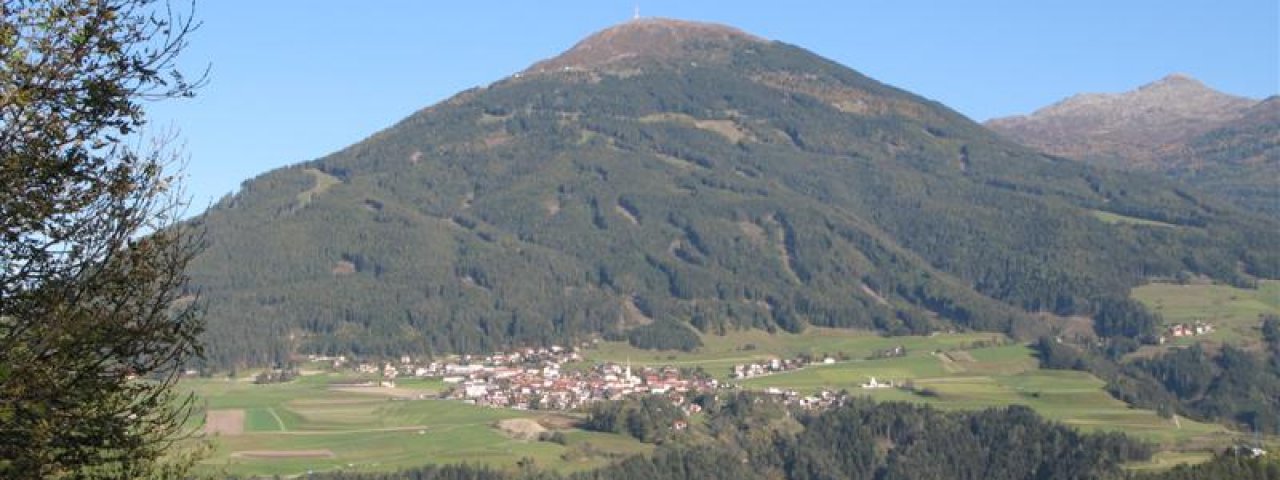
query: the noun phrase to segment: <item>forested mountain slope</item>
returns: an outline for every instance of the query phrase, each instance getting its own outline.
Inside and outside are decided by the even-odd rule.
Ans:
[[[220,366],[280,361],[291,351],[378,354],[487,351],[505,346],[553,342],[642,328],[680,333],[687,327],[713,333],[741,327],[801,329],[806,325],[872,328],[891,333],[925,332],[940,328],[999,330],[1025,336],[1047,330],[1029,311],[1092,315],[1104,298],[1123,303],[1129,288],[1149,277],[1196,273],[1239,284],[1280,274],[1280,227],[1152,176],[1099,169],[1013,144],[938,103],[877,82],[798,47],[754,37],[727,27],[670,20],[637,20],[597,33],[558,57],[486,87],[468,90],[330,156],[263,174],[192,222],[207,232],[209,246],[190,271],[208,305],[210,361]],[[1160,226],[1103,222],[1098,212],[1161,222]]]
[[[1165,171],[1172,176],[1204,190],[1275,218],[1280,218],[1280,97],[1273,96],[1246,110],[1241,118],[1223,124],[1214,129],[1168,147],[1165,152]]]

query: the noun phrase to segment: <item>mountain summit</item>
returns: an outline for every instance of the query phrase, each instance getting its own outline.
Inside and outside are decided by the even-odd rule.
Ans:
[[[1262,101],[1223,94],[1186,75],[1174,74],[1126,93],[1077,95],[1037,111],[1033,115],[992,120],[986,124],[1007,137],[1027,145],[1052,153],[1123,168],[1157,171],[1247,208],[1280,218],[1280,104],[1275,97]]]
[[[1280,226],[1236,216],[1233,210],[1164,182],[1050,157],[1002,139],[946,107],[882,83],[792,45],[763,40],[727,27],[668,20],[640,20],[605,30],[523,74],[459,94],[329,156],[262,174],[193,222],[206,228],[209,248],[192,262],[191,277],[208,301],[208,357],[219,365],[283,363],[294,353],[385,355],[475,351],[603,338],[625,339],[643,348],[695,348],[703,336],[750,328],[797,331],[814,326],[876,329],[890,335],[948,329],[1001,331],[1024,337],[1050,330],[1043,317],[1096,313],[1101,305],[1122,305],[1129,287],[1151,276],[1204,275],[1234,283],[1280,273]],[[1115,334],[1121,321],[1099,326],[1101,334]],[[1099,217],[1150,220],[1108,224]]]
[[[723,60],[733,50],[749,43],[763,43],[767,41],[734,28],[717,24],[658,18],[640,18],[594,33],[559,56],[533,65],[527,72],[541,72],[568,69],[588,69],[608,67],[628,60],[645,60],[664,61],[679,60],[708,61]]]
[[[1154,162],[1160,148],[1170,143],[1209,131],[1219,125],[1239,118],[1258,101],[1221,93],[1184,74],[1172,74],[1128,92],[1116,94],[1079,94],[1039,110],[1030,115],[993,119],[986,125],[1010,138],[1030,146],[1055,154],[1112,164],[1144,164]]]

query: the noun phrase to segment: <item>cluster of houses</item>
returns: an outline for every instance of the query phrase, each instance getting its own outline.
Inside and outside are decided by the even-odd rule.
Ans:
[[[903,357],[907,355],[907,348],[903,345],[898,345],[891,348],[879,350],[872,353],[867,359],[870,360],[890,358]]]
[[[813,395],[805,396],[794,390],[785,390],[777,388],[767,388],[764,393],[774,396],[785,405],[797,407],[807,410],[823,410],[843,405],[849,400],[850,394],[842,392],[836,392],[824,389]]]
[[[548,347],[526,348],[511,352],[501,352],[488,355],[455,355],[442,360],[416,361],[409,355],[400,356],[399,362],[362,362],[351,366],[355,371],[362,374],[380,375],[379,387],[395,387],[395,380],[402,377],[441,378],[447,383],[456,384],[476,374],[485,374],[505,377],[536,370],[551,372],[558,371],[561,364],[583,360],[576,348],[553,346]],[[330,363],[336,370],[351,362],[344,356],[330,356],[310,355],[308,361]]]
[[[1171,337],[1180,337],[1200,335],[1211,333],[1214,329],[1213,325],[1198,321],[1190,325],[1182,323],[1170,325],[1167,330],[1167,334]]]
[[[758,362],[734,365],[732,369],[731,378],[738,379],[743,379],[800,369],[812,364],[836,364],[836,359],[832,357],[825,357],[819,360],[808,360],[804,358],[779,359],[775,357]]]
[[[631,369],[630,365],[603,363],[584,370],[563,370],[557,365],[514,372],[502,369],[472,371],[465,378],[445,377],[445,382],[455,386],[446,395],[453,398],[480,405],[518,409],[567,410],[578,409],[598,400],[617,400],[633,394],[651,394],[666,395],[678,406],[691,410],[685,413],[694,413],[698,406],[686,402],[695,393],[715,390],[720,385],[714,379],[683,374],[680,370],[673,367]]]
[[[1197,321],[1191,324],[1180,323],[1167,326],[1165,333],[1158,339],[1162,344],[1169,339],[1194,336],[1207,334],[1214,331],[1214,325],[1200,321]]]
[[[565,369],[564,364],[583,361],[576,347],[552,346],[481,355],[459,355],[440,361],[415,362],[408,356],[401,357],[399,362],[359,363],[352,366],[356,372],[380,376],[379,387],[395,387],[397,377],[440,378],[447,388],[442,397],[479,405],[517,409],[568,410],[578,409],[598,400],[616,400],[632,394],[660,394],[669,396],[675,404],[689,411],[700,408],[686,401],[693,393],[715,390],[719,385],[715,379],[685,373],[674,367],[632,369],[629,364],[605,363],[586,368]],[[349,362],[341,357],[324,358],[317,357],[312,361],[332,361],[336,367]]]

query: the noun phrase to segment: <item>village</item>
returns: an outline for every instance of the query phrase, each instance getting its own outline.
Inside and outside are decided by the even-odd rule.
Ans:
[[[464,377],[452,376],[444,378],[445,383],[455,385],[446,395],[451,398],[479,405],[520,409],[561,410],[575,410],[601,400],[618,400],[631,395],[648,394],[669,396],[674,404],[690,409],[687,413],[697,413],[697,406],[688,402],[692,394],[714,391],[720,386],[718,381],[705,375],[697,376],[670,366],[658,368],[644,367],[633,370],[632,366],[613,363],[596,364],[585,370],[565,370],[557,363],[550,363],[540,368],[527,368],[522,371],[515,367],[485,365],[478,369],[474,369]]]
[[[604,362],[585,366],[578,347],[547,346],[484,355],[460,355],[438,360],[416,362],[409,356],[401,356],[397,362],[356,362],[344,356],[309,355],[308,361],[326,363],[337,369],[347,369],[363,375],[376,375],[378,380],[365,380],[351,386],[395,388],[399,378],[439,379],[446,388],[437,395],[423,395],[417,398],[443,398],[476,405],[523,410],[580,410],[597,401],[622,399],[635,395],[664,395],[687,414],[699,413],[700,407],[690,401],[698,394],[737,388],[734,384],[722,382],[700,370],[645,366],[634,367],[629,363]],[[771,358],[752,363],[735,365],[731,369],[730,378],[743,379],[796,370],[812,365],[829,365],[837,362],[836,357],[824,356],[817,358],[803,356],[794,358]],[[785,404],[807,409],[827,408],[844,403],[847,394],[824,390],[812,395],[801,395],[798,391],[769,388],[761,392],[778,398]],[[872,379],[860,386],[865,389],[888,388],[895,384]],[[876,354],[893,356],[905,354],[901,346]]]
[[[584,360],[575,347],[550,346],[495,353],[486,356],[462,355],[439,361],[416,363],[408,356],[401,357],[399,362],[359,363],[349,367],[358,373],[380,375],[380,380],[365,385],[395,388],[397,377],[439,378],[446,388],[439,397],[478,405],[523,410],[575,410],[601,400],[617,400],[631,395],[644,394],[666,395],[695,414],[698,407],[686,401],[692,394],[714,391],[722,385],[708,375],[678,369],[670,366],[633,368],[630,364],[599,363],[583,369],[579,364],[567,369],[566,364],[580,363]],[[348,363],[345,357],[313,357],[309,360],[331,362],[336,369]]]

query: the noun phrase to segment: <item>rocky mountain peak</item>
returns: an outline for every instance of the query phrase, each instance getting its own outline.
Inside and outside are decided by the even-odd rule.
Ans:
[[[1168,143],[1200,133],[1241,117],[1257,100],[1222,93],[1187,75],[1175,73],[1127,92],[1078,94],[1038,110],[1031,115],[1000,118],[987,122],[988,126],[1020,142],[1056,154],[1086,159],[1146,162],[1157,149]]]
[[[1144,90],[1159,89],[1209,89],[1202,82],[1186,74],[1180,73],[1172,73],[1158,80],[1139,87],[1140,91]]]
[[[1114,116],[1142,121],[1158,121],[1176,118],[1191,118],[1212,121],[1222,121],[1238,116],[1239,112],[1254,104],[1255,100],[1229,95],[1210,88],[1198,80],[1187,75],[1174,73],[1125,93],[1095,93],[1079,94],[1037,111],[1028,118],[1083,115],[1088,116]]]

